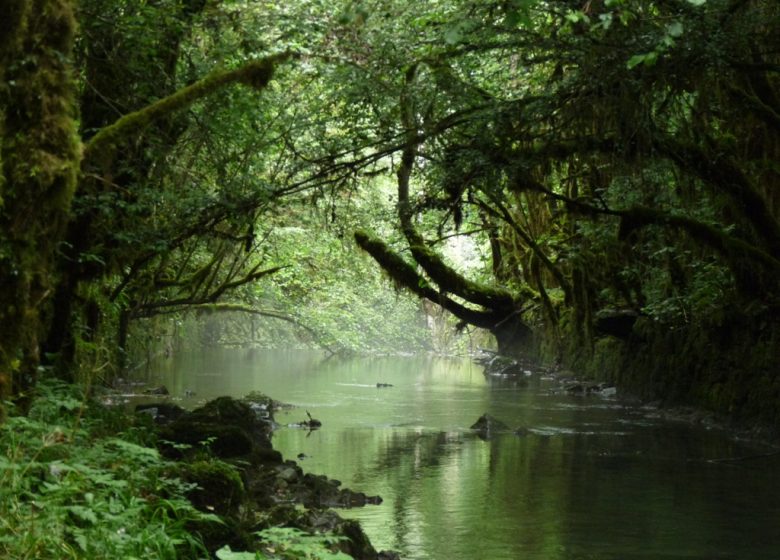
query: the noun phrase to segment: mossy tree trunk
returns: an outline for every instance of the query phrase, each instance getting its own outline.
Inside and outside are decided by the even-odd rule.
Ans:
[[[133,203],[137,196],[135,186],[144,182],[153,166],[165,158],[186,126],[186,118],[180,113],[161,119],[136,141],[123,146],[121,163],[94,169],[84,169],[76,198],[77,215],[69,224],[58,271],[61,280],[55,293],[51,324],[43,346],[44,360],[60,377],[69,378],[76,358],[76,337],[85,322],[84,311],[89,304],[101,315],[103,310],[95,302],[80,296],[79,291],[83,284],[107,274],[110,260],[118,258],[121,248],[106,235],[105,223],[110,221],[112,233],[128,219],[121,208]],[[117,106],[133,112],[175,92],[175,78],[181,44],[191,27],[191,21],[205,6],[205,0],[186,0],[176,7],[155,7],[161,23],[147,33],[139,34],[133,25],[127,28],[126,21],[113,14],[82,22],[86,30],[82,33],[85,81],[90,85],[84,89],[80,98],[81,126],[85,140],[117,121]],[[117,197],[123,204],[110,204],[111,218],[106,219],[107,207],[94,202],[107,195]],[[123,345],[119,345],[116,356],[119,372],[124,360]],[[141,17],[130,9],[124,18]],[[88,337],[97,334],[88,329],[83,331]],[[151,44],[151,37],[157,38],[157,44]],[[148,68],[157,68],[156,72],[149,73]],[[142,87],[136,87],[142,78]]]
[[[34,385],[41,357],[39,348],[51,322],[52,310],[68,303],[59,301],[52,305],[60,280],[57,263],[63,244],[77,186],[87,173],[96,174],[111,167],[127,139],[136,137],[151,124],[222,88],[238,83],[260,90],[266,86],[277,63],[290,57],[286,53],[247,63],[238,69],[216,71],[187,87],[123,117],[102,129],[86,143],[82,143],[77,130],[78,115],[72,63],[73,45],[77,25],[72,2],[68,0],[6,0],[0,22],[0,233],[0,400],[17,395]]]
[[[0,161],[2,168],[0,183],[0,399],[21,393],[34,383],[39,360],[38,342],[47,320],[44,310],[56,284],[53,275],[56,255],[65,230],[76,185],[81,156],[81,145],[77,135],[75,90],[68,62],[71,56],[76,25],[71,0],[8,0],[4,2],[0,36]]]

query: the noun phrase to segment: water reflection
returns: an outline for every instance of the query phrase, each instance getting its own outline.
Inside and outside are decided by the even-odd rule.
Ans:
[[[780,557],[780,492],[778,488],[778,456],[730,461],[764,451],[699,428],[648,418],[643,411],[609,400],[552,394],[548,382],[534,378],[530,384],[485,380],[480,369],[464,361],[389,358],[323,362],[321,356],[302,353],[254,353],[221,351],[188,355],[156,366],[161,381],[179,396],[188,388],[205,397],[259,390],[302,407],[278,415],[279,422],[290,423],[303,419],[305,408],[324,423],[322,429],[312,433],[290,428],[277,431],[273,444],[289,458],[304,452],[303,469],[337,478],[354,489],[383,496],[383,505],[352,510],[344,514],[361,520],[377,547],[398,549],[406,559],[536,559],[540,560],[619,559],[775,559]],[[467,429],[485,411],[514,428],[525,427],[525,435],[502,434],[484,442]],[[390,383],[393,387],[377,388],[376,383]]]

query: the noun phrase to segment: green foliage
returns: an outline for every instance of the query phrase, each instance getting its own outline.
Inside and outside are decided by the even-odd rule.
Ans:
[[[217,517],[199,512],[185,497],[191,486],[164,475],[168,465],[153,448],[134,442],[145,440],[147,431],[134,427],[115,412],[92,413],[97,405],[90,403],[73,387],[45,382],[40,387],[28,416],[12,415],[0,428],[0,556],[17,559],[106,558],[176,558],[201,556],[205,551],[197,536],[188,532],[186,527],[190,521],[218,522]],[[104,434],[113,415],[112,435]],[[113,431],[121,426],[123,432]]]

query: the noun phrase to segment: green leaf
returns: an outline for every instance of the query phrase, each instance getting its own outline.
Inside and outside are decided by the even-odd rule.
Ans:
[[[646,58],[647,58],[647,54],[639,54],[631,57],[627,62],[627,68],[632,69],[639,65],[644,63]]]
[[[76,533],[72,536],[79,547],[83,552],[87,552],[88,548],[88,540],[85,534],[81,532]]]
[[[695,6],[700,6],[704,5],[707,1],[708,0],[687,0],[688,2],[689,3]]]
[[[74,505],[76,506],[67,506],[66,509],[76,517],[81,520],[89,522],[93,524],[97,524],[98,518],[96,514],[90,508],[82,506]]]
[[[462,33],[459,27],[451,27],[445,31],[444,38],[446,43],[450,45],[457,44],[462,38]]]
[[[219,560],[255,560],[268,558],[260,553],[244,552],[234,552],[227,544],[223,547],[215,552],[216,556]]]
[[[581,22],[589,23],[589,18],[583,11],[579,10],[573,10],[566,14],[565,18],[570,22],[575,24]]]
[[[667,33],[669,36],[677,38],[682,36],[684,32],[684,27],[681,21],[676,21],[671,23],[667,27]]]

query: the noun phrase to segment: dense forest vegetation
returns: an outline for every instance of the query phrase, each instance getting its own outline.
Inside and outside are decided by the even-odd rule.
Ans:
[[[0,398],[25,404],[41,379],[111,383],[135,351],[188,325],[188,336],[262,344],[288,336],[331,351],[441,350],[445,342],[430,340],[431,324],[442,333],[487,331],[503,355],[528,356],[620,385],[643,397],[695,405],[776,431],[780,422],[780,16],[775,0],[480,0],[420,2],[360,0],[268,2],[236,0],[4,0],[0,38]]]
[[[352,237],[396,285],[450,312],[459,328],[474,326],[491,331],[504,354],[531,352],[584,369],[598,363],[606,376],[619,376],[624,355],[638,359],[633,387],[734,412],[747,408],[767,421],[779,395],[772,359],[776,357],[779,253],[777,11],[771,1],[507,2],[394,4],[295,2],[280,6],[235,2],[10,2],[4,24],[2,54],[2,394],[15,395],[34,385],[40,365],[71,381],[83,364],[122,366],[133,324],[152,317],[236,311],[287,320],[306,338],[327,347],[361,349],[348,324],[398,316],[391,333],[376,331],[382,341],[404,334],[416,308],[408,298],[396,313],[372,266],[353,251]],[[469,237],[482,263],[466,268],[442,255],[442,242],[455,236]]]

